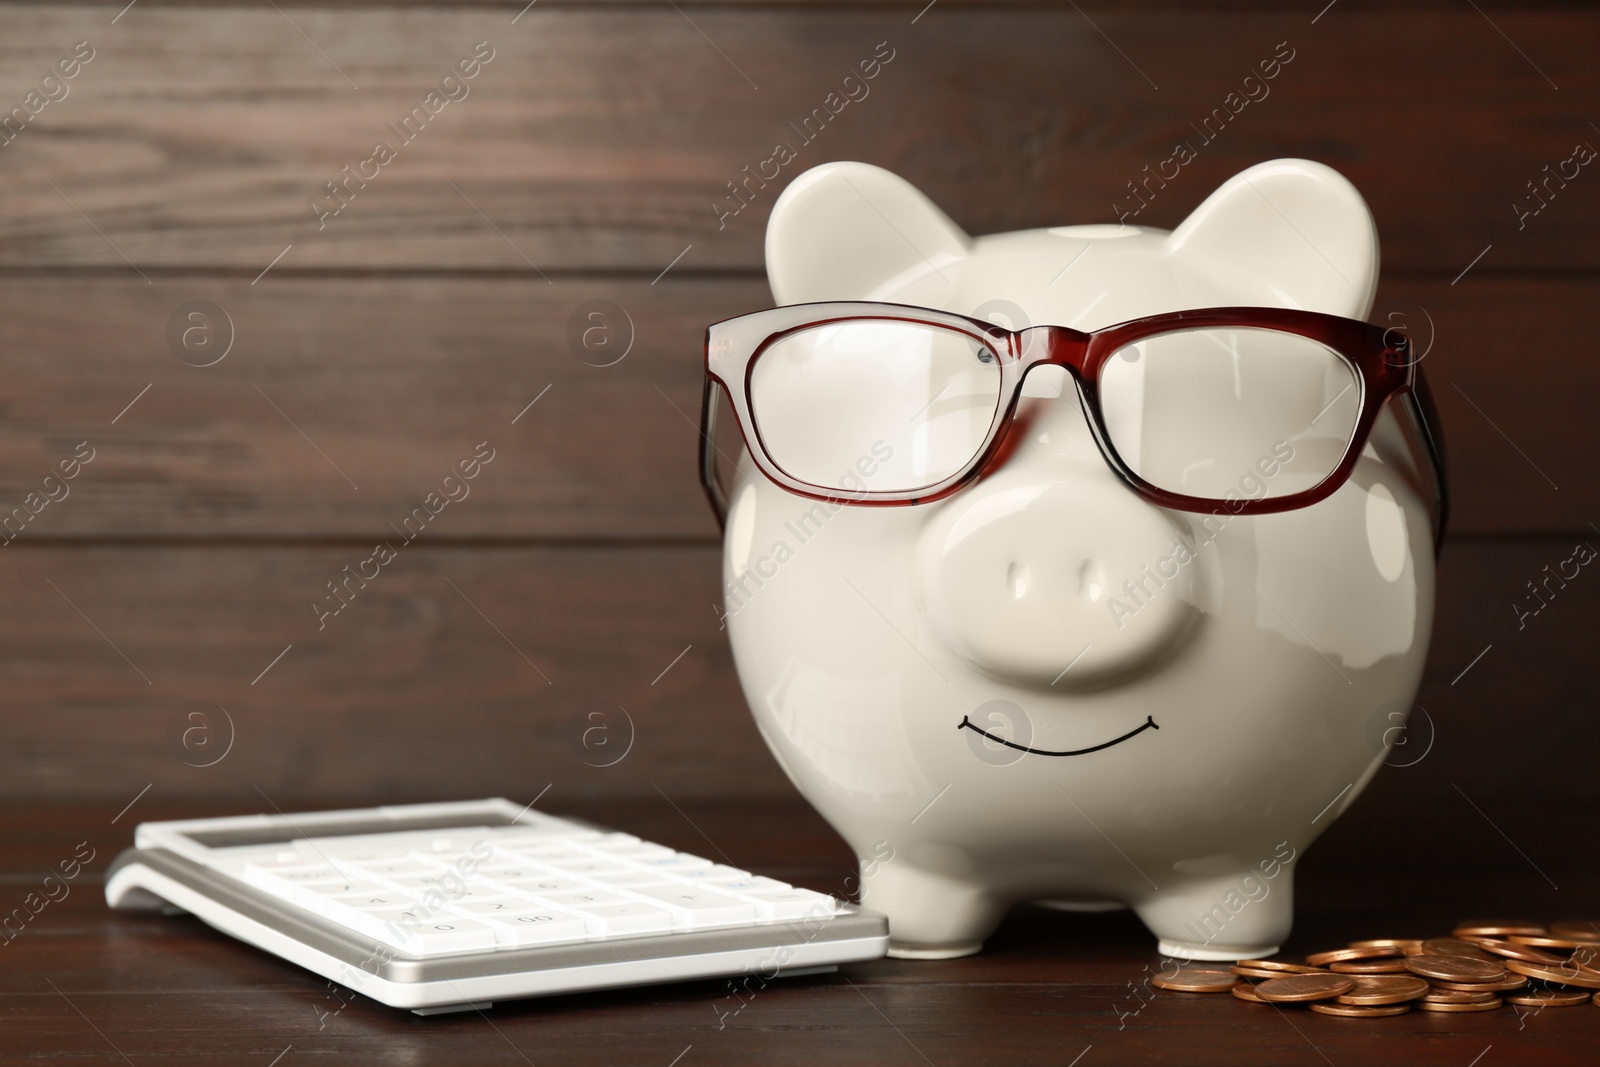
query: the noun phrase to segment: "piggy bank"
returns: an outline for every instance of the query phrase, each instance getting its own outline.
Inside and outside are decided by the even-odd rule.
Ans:
[[[1291,928],[1295,861],[1363,790],[1398,737],[1423,669],[1431,625],[1444,479],[1424,418],[1396,394],[1348,449],[1317,427],[1351,419],[1376,393],[1346,368],[1276,379],[1299,359],[1259,347],[1250,329],[1218,334],[1175,328],[1171,345],[1125,345],[1099,372],[1098,419],[1070,367],[1046,361],[1028,371],[982,470],[925,498],[865,507],[890,469],[938,465],[949,427],[978,426],[962,406],[992,375],[1003,341],[952,342],[951,378],[936,392],[924,377],[879,378],[872,331],[829,335],[830,359],[863,359],[842,386],[816,356],[762,355],[734,390],[762,390],[758,443],[748,425],[725,492],[724,615],[740,682],[761,733],[783,771],[860,857],[862,904],[889,915],[893,956],[941,959],[975,952],[1011,906],[1030,902],[1079,911],[1132,907],[1168,955],[1217,961],[1272,954]],[[1217,189],[1173,232],[1125,224],[1073,225],[972,238],[907,181],[864,163],[829,163],[798,176],[773,206],[765,248],[776,303],[881,302],[993,322],[1027,338],[1049,324],[1059,345],[1118,324],[1195,308],[1249,308],[1365,319],[1379,270],[1375,224],[1360,194],[1337,172],[1308,160],[1276,160],[1246,170]],[[1106,444],[1120,435],[1123,467],[1160,464],[1229,504],[1205,510],[1133,490]],[[1189,454],[1194,435],[1241,433],[1278,418],[1245,461],[1225,471],[1205,449]],[[1230,505],[1293,496],[1308,484],[1303,467],[1345,462],[1349,475],[1319,500],[1277,511]],[[878,439],[853,438],[846,423],[871,406],[900,405]],[[785,471],[810,465],[839,484],[835,495],[799,492]],[[757,446],[794,457],[764,466],[751,456]]]

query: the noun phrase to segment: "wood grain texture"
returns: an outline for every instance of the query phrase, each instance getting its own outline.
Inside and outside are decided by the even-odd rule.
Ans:
[[[198,797],[249,807],[340,800],[533,794],[553,782],[552,797],[787,795],[790,790],[748,715],[716,612],[718,557],[716,548],[440,548],[419,538],[321,629],[312,601],[332,602],[325,584],[371,553],[367,545],[14,548],[0,559],[0,691],[6,695],[7,743],[0,750],[0,797],[126,801],[150,783],[153,798]],[[1600,582],[1585,571],[1522,628],[1512,605],[1543,572],[1572,554],[1572,540],[1553,535],[1514,543],[1454,544],[1442,560],[1438,621],[1414,740],[1435,749],[1424,761],[1379,775],[1401,807],[1463,787],[1480,804],[1537,795],[1557,804],[1595,801],[1594,776],[1546,773],[1577,752],[1600,752],[1600,721],[1572,696],[1597,684],[1591,641],[1600,623]],[[233,748],[221,715],[191,722],[177,709],[191,700],[220,705],[233,725]],[[192,724],[207,728],[184,749],[179,740]]]
[[[19,101],[75,41],[91,40],[97,56],[2,152],[11,195],[0,208],[0,266],[217,267],[254,275],[282,253],[281,268],[622,269],[653,275],[682,254],[678,271],[757,266],[771,197],[800,169],[834,158],[857,158],[891,167],[919,185],[972,232],[1111,220],[1132,182],[1189,138],[1199,152],[1137,221],[1172,226],[1224,178],[1262,159],[1295,154],[1322,159],[1346,172],[1374,205],[1389,267],[1452,278],[1492,243],[1478,270],[1595,268],[1600,202],[1585,171],[1521,229],[1512,203],[1580,141],[1600,139],[1583,110],[1600,77],[1588,51],[1600,25],[1593,10],[1501,10],[1493,22],[1468,7],[1333,10],[1313,25],[1306,9],[1103,11],[1091,21],[1074,8],[934,9],[913,25],[907,9],[705,9],[691,21],[668,7],[532,9],[514,26],[511,7],[362,6],[296,10],[292,21],[266,7],[137,7],[112,26],[102,6],[0,6],[0,102]],[[464,100],[447,106],[323,228],[309,205],[347,165],[356,166],[479,40],[496,50]],[[1195,129],[1282,40],[1296,51],[1270,89],[1207,143]],[[793,130],[884,40],[896,58],[810,143]],[[794,142],[799,158],[722,227],[715,204],[781,140]]]
[[[337,604],[326,585],[373,554],[365,543],[307,548],[82,548],[27,551],[0,560],[0,582],[19,631],[1,641],[9,739],[0,758],[4,791],[61,798],[140,789],[261,802],[257,787],[276,803],[306,792],[399,797],[442,789],[469,794],[556,786],[555,794],[770,793],[784,787],[742,704],[712,599],[717,594],[715,553],[707,549],[435,549],[418,539],[365,586],[348,585],[350,601],[337,616],[321,619],[312,603]],[[175,709],[191,700],[222,708],[193,723]],[[179,741],[191,725],[204,728],[183,749]]]
[[[760,284],[566,282],[554,287],[513,278],[269,278],[259,284],[188,276],[148,286],[113,275],[12,281],[0,287],[0,363],[8,381],[0,401],[1,502],[14,507],[82,440],[98,451],[65,500],[45,507],[22,536],[303,538],[321,536],[387,537],[483,441],[497,456],[468,486],[470,495],[441,514],[430,538],[709,539],[716,529],[695,476],[705,325],[768,301]],[[193,367],[173,356],[165,330],[175,309],[193,299],[213,300],[233,323],[234,349],[213,367]],[[611,329],[620,363],[591,366],[568,346],[569,321],[594,298],[614,301],[603,328],[578,315],[581,329]],[[605,363],[610,353],[583,348],[580,331],[575,351]]]
[[[979,955],[952,961],[881,961],[846,966],[838,974],[783,980],[736,999],[725,981],[704,981],[500,1004],[486,1013],[422,1019],[378,1005],[186,918],[112,913],[104,905],[96,878],[141,820],[215,814],[215,809],[171,806],[148,798],[112,826],[116,808],[5,808],[0,819],[4,902],[20,901],[45,869],[89,840],[97,857],[66,898],[42,911],[4,951],[8,965],[0,974],[4,1063],[252,1062],[330,1055],[358,1062],[641,1064],[880,1064],[1078,1063],[1236,1065],[1399,1063],[1460,1066],[1491,1047],[1495,1064],[1590,1064],[1600,1016],[1593,1006],[1460,1016],[1415,1012],[1398,1018],[1351,1021],[1243,1004],[1230,997],[1153,993],[1140,983],[1163,965],[1148,934],[1129,914],[1071,915],[1028,907],[1016,909]],[[1563,891],[1554,893],[1527,864],[1468,821],[1395,819],[1392,810],[1362,800],[1296,866],[1297,926],[1285,951],[1293,957],[1367,936],[1444,934],[1456,920],[1491,913],[1563,918],[1600,893],[1592,850],[1563,848],[1571,839],[1534,809],[1519,843],[1545,861]],[[846,893],[852,856],[814,813],[794,799],[737,805],[686,802],[677,809],[655,799],[547,805],[693,852],[725,852],[733,863],[823,891]]]
[[[96,453],[63,500],[44,506],[17,538],[289,539],[387,536],[481,441],[490,441],[497,457],[428,531],[436,539],[713,540],[717,532],[695,475],[703,335],[707,323],[771,304],[760,277],[661,280],[564,279],[552,286],[513,277],[269,277],[253,287],[245,280],[162,276],[156,285],[100,274],[8,279],[0,291],[0,517],[9,516],[82,441]],[[1465,534],[1586,528],[1594,520],[1600,431],[1589,415],[1600,403],[1600,368],[1591,354],[1596,281],[1481,279],[1451,284],[1402,279],[1384,284],[1372,321],[1409,324],[1429,350],[1424,363],[1441,406],[1455,490],[1454,530]],[[214,367],[186,366],[167,346],[167,321],[179,306],[198,298],[223,307],[234,328],[234,349]],[[608,300],[601,327],[585,315]]]

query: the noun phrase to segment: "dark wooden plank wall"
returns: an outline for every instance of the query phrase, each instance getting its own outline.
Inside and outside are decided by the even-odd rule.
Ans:
[[[319,801],[506,795],[775,795],[788,790],[748,720],[716,616],[717,542],[692,474],[699,335],[707,321],[767,304],[760,241],[773,194],[801,167],[847,157],[888,165],[924,188],[972,232],[1111,219],[1114,200],[1283,40],[1296,58],[1140,218],[1169,227],[1236,169],[1276,155],[1307,155],[1336,165],[1361,186],[1380,220],[1386,271],[1377,314],[1431,320],[1438,339],[1429,359],[1452,450],[1458,521],[1444,561],[1439,628],[1424,694],[1440,755],[1379,777],[1378,794],[1399,805],[1453,797],[1449,783],[1470,776],[1477,797],[1533,792],[1557,802],[1593,798],[1592,776],[1547,773],[1574,752],[1600,753],[1592,696],[1600,595],[1581,579],[1524,631],[1510,608],[1529,580],[1595,531],[1600,178],[1585,170],[1521,228],[1512,205],[1580,140],[1600,145],[1593,5],[1307,2],[1045,4],[922,3],[537,4],[427,4],[368,2],[283,7],[142,0],[137,6],[0,4],[0,109],[19,104],[47,70],[86,39],[96,55],[0,152],[0,505],[17,505],[83,440],[96,450],[80,476],[0,551],[0,797],[125,801],[143,788],[245,808]],[[381,578],[321,631],[309,603],[484,440],[496,458]],[[320,230],[309,203],[483,39],[496,50],[464,100],[453,103]],[[884,40],[896,57],[772,187],[719,228],[723,188]],[[234,347],[214,367],[187,366],[168,349],[168,317],[195,298],[221,305],[233,321]],[[593,367],[567,341],[578,306],[602,298],[626,310],[635,343],[618,365]],[[227,709],[235,745],[213,768],[185,766],[174,709],[190,700]]]

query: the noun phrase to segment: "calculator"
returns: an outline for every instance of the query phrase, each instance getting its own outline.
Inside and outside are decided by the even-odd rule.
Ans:
[[[710,977],[753,975],[761,980],[834,970],[839,964],[882,957],[888,946],[887,917],[828,896],[571,818],[554,816],[497,797],[478,801],[144,823],[106,873],[106,896],[110,907],[188,913],[221,931],[385,1004],[424,1014],[487,1008],[496,1000]]]

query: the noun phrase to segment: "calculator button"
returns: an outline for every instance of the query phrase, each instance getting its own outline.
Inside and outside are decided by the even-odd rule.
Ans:
[[[513,897],[503,897],[496,899],[464,899],[450,902],[452,909],[480,919],[492,919],[499,915],[514,915],[538,909],[527,900]]]
[[[758,905],[763,913],[762,917],[773,920],[786,920],[806,918],[825,918],[836,914],[839,909],[832,897],[802,889],[791,889],[781,893],[769,893],[751,897]]]
[[[768,879],[746,876],[715,879],[709,879],[703,883],[711,889],[743,895],[759,894],[763,892],[782,892],[791,889],[788,885]]]
[[[635,835],[618,832],[608,832],[588,847],[608,851],[637,847],[647,844]]]
[[[588,890],[588,891],[548,895],[547,899],[557,905],[591,911],[598,906],[621,904],[626,902],[626,898],[603,890]]]
[[[661,871],[640,869],[620,871],[616,873],[610,873],[596,879],[611,887],[622,887],[631,888],[641,885],[677,884],[669,881]]]
[[[635,888],[633,892],[670,908],[688,925],[694,927],[754,922],[760,917],[757,905],[698,886],[658,886]]]
[[[385,887],[375,883],[357,879],[345,879],[336,882],[301,884],[302,896],[332,897],[336,898],[366,894],[378,894],[386,892]]]
[[[683,853],[675,853],[669,856],[664,856],[642,861],[646,866],[676,872],[713,866],[710,861]]]
[[[677,876],[697,881],[714,879],[749,878],[748,872],[724,865],[713,865],[702,868],[679,871]]]
[[[332,897],[334,903],[360,910],[388,911],[405,909],[417,904],[417,899],[398,893],[385,890],[369,893],[361,893]]]
[[[589,935],[589,924],[582,918],[552,910],[525,910],[476,917],[493,928],[502,945],[523,946],[585,940]]]
[[[533,879],[551,873],[543,867],[530,864],[492,864],[479,868],[477,876],[494,881],[508,881]]]
[[[374,935],[413,954],[424,955],[491,949],[496,946],[495,932],[489,925],[443,912],[421,917],[417,912],[402,911],[398,912],[369,912],[364,914],[368,923],[376,922],[381,928]]]
[[[425,875],[393,877],[388,880],[392,884],[408,891],[420,894],[435,892],[451,895],[465,891],[466,887],[481,884],[478,879],[468,880],[458,876],[451,878],[443,876]]]
[[[400,877],[419,877],[434,876],[437,869],[404,858],[380,862],[371,862],[358,865],[355,869],[365,873],[385,879]]]
[[[629,869],[611,859],[589,859],[585,858],[560,861],[545,860],[546,864],[559,873],[606,880],[610,873],[623,871]]]
[[[506,895],[497,888],[475,881],[470,884],[467,891],[451,896],[449,901],[453,904],[465,904],[504,899]]]
[[[621,934],[627,934],[670,931],[674,925],[674,917],[670,911],[646,903],[629,903],[586,907],[582,909],[584,916],[598,921],[601,929],[595,930],[591,925],[591,933],[609,937]]]
[[[268,877],[293,882],[344,877],[341,872],[327,863],[269,864],[253,863],[246,866],[245,874]]]
[[[547,896],[553,893],[564,893],[584,890],[588,887],[583,883],[573,879],[556,877],[546,877],[533,879],[497,881],[493,882],[511,892],[532,896]]]

